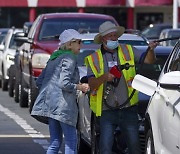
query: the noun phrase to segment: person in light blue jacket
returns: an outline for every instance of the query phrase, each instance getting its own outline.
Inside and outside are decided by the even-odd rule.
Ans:
[[[61,33],[60,38],[59,36],[60,41],[60,45],[59,49],[52,54],[45,68],[37,80],[36,83],[39,89],[39,94],[36,100],[32,109],[31,114],[35,119],[42,118],[46,118],[48,125],[49,123],[50,139],[50,145],[47,151],[47,154],[57,154],[61,146],[63,134],[65,138],[65,154],[77,154],[77,133],[76,128],[78,113],[76,98],[76,93],[78,89],[84,92],[87,92],[89,88],[88,84],[79,84],[79,73],[77,65],[76,56],[80,51],[82,35],[77,32],[76,30],[72,29],[67,29]]]

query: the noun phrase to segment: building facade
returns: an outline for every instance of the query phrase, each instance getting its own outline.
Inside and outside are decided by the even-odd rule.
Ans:
[[[60,12],[90,12],[95,13],[108,14],[114,16],[120,25],[124,26],[130,29],[137,29],[142,30],[148,25],[152,23],[172,23],[173,19],[173,0],[97,0],[40,0],[0,0],[0,28],[5,27],[9,27],[13,26],[18,27],[22,27],[23,23],[27,21],[33,21],[38,15],[43,13]],[[178,20],[180,23],[180,0],[177,0],[178,6]]]

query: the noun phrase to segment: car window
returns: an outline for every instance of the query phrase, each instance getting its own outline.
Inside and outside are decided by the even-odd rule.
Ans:
[[[140,64],[136,64],[136,69],[137,73],[149,78],[153,80],[156,80],[157,81],[160,75],[166,61],[168,57],[171,50],[172,50],[171,48],[163,47],[157,47],[156,52],[155,50],[156,54],[156,59],[155,63],[151,64],[146,64],[146,63]],[[142,57],[144,56],[142,53]],[[142,61],[140,62],[142,63]]]
[[[161,31],[162,30],[158,27],[153,27],[145,29],[142,33],[142,35],[148,38],[155,38],[159,37],[159,35]]]
[[[169,37],[168,35],[169,38],[176,37],[180,37],[180,30],[176,30],[178,31],[170,31],[169,33]],[[177,41],[178,40],[171,40],[168,42],[170,46],[175,46],[175,45]]]
[[[165,29],[173,27],[171,25],[163,26],[158,26],[154,25],[154,27],[148,27],[142,31],[142,35],[149,39],[150,38],[157,38],[158,39],[162,30]]]
[[[85,57],[93,53],[94,52],[96,51],[94,50],[84,50],[82,51],[78,54],[77,59],[78,66],[84,66],[85,63],[84,62]]]
[[[84,18],[78,18],[80,19],[72,18],[58,18],[54,19],[48,19],[44,20],[40,31],[39,40],[45,40],[54,39],[53,37],[49,37],[49,36],[53,36],[58,35],[58,36],[66,29],[74,29],[80,32],[81,33],[98,33],[99,29],[99,27],[103,22],[107,21],[107,19],[103,19],[91,18],[90,19]],[[112,21],[113,23],[115,22],[113,21]]]
[[[121,44],[129,44],[135,46],[143,46],[147,45],[147,43],[144,39],[144,41],[136,40],[119,40],[117,41]]]
[[[180,71],[180,46],[177,46],[177,48],[173,56],[170,64],[170,68],[169,71]]]
[[[180,71],[180,40],[175,46],[173,50],[168,58],[168,59],[164,67],[164,69],[163,73],[165,73],[173,71]]]
[[[2,42],[5,37],[7,33],[8,32],[0,32],[0,42]]]
[[[16,48],[21,46],[23,43],[23,42],[16,41],[14,40],[15,34],[13,34],[11,40],[10,41],[9,48],[12,49],[16,49]]]

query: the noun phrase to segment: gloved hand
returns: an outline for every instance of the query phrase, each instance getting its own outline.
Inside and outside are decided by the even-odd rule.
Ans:
[[[114,75],[116,78],[120,78],[122,74],[121,72],[116,65],[114,66],[110,69],[110,73]]]

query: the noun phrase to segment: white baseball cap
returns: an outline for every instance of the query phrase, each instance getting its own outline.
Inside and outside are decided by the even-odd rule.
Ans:
[[[59,42],[60,47],[61,45],[74,39],[75,40],[79,40],[83,39],[83,36],[77,31],[73,29],[66,29],[68,30],[64,30],[60,35],[59,37],[60,43]]]

